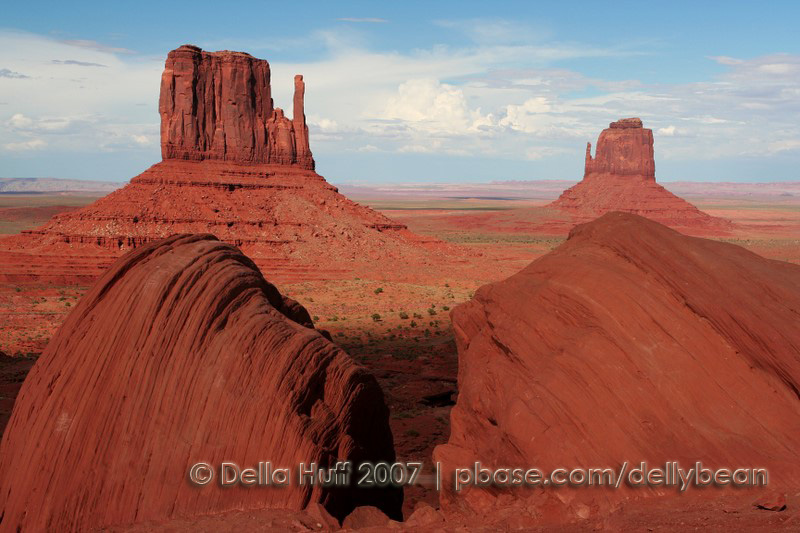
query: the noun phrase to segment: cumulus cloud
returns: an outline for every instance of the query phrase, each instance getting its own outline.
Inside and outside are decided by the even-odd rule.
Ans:
[[[15,113],[6,123],[6,125],[11,128],[21,129],[30,128],[33,124],[33,120],[21,113]]]
[[[480,109],[470,109],[462,90],[434,79],[415,79],[402,83],[398,88],[397,93],[389,98],[383,113],[377,118],[401,121],[414,130],[435,134],[439,133],[456,135],[479,131],[483,128],[490,128],[494,121],[493,116],[482,114]]]

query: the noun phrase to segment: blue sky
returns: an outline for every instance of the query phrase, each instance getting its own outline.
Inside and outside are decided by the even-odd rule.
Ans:
[[[0,25],[0,175],[127,180],[159,160],[157,97],[160,74],[167,51],[188,42],[210,50],[237,49],[271,61],[275,105],[290,108],[293,74],[303,73],[307,82],[306,107],[319,172],[335,183],[446,182],[522,179],[580,179],[585,148],[612,119],[639,115],[655,132],[658,180],[747,181],[800,181],[800,40],[796,37],[800,2],[773,2],[761,7],[751,2],[365,2],[144,2],[26,2],[5,6]]]

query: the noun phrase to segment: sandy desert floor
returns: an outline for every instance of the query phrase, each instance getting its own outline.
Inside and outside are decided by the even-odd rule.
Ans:
[[[449,431],[449,412],[456,399],[457,356],[449,316],[449,309],[470,298],[475,290],[483,284],[505,278],[562,243],[568,232],[567,222],[552,224],[561,216],[546,209],[542,200],[453,198],[353,198],[408,226],[412,231],[451,242],[475,251],[473,268],[458,273],[422,272],[418,283],[386,281],[392,277],[379,272],[354,277],[294,283],[271,279],[283,293],[297,300],[308,309],[318,327],[329,331],[337,343],[375,374],[387,396],[398,459],[430,461],[433,446],[447,442]],[[10,357],[0,357],[0,424],[4,427],[25,374],[87,286],[56,286],[31,283],[27,284],[0,284],[0,351]],[[791,197],[779,200],[758,198],[717,198],[707,196],[688,199],[711,215],[728,218],[739,225],[733,234],[722,238],[766,257],[800,264],[800,198]],[[0,234],[11,234],[37,226],[53,215],[94,201],[92,197],[36,195],[26,196],[0,196]],[[438,496],[432,488],[415,487],[406,491],[405,510],[408,514],[419,501],[436,504]]]

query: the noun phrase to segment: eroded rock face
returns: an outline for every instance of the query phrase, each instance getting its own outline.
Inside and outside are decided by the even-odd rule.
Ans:
[[[591,143],[587,143],[587,150],[584,179],[606,174],[635,177],[644,180],[655,181],[655,168],[652,130],[644,128],[642,122],[639,118],[627,118],[612,123],[600,134],[597,144],[595,157],[591,157]]]
[[[245,53],[228,51],[206,52],[193,45],[184,45],[168,54],[161,82],[160,100],[162,157],[166,160],[171,159],[206,160],[210,159],[252,163],[272,163],[299,166],[306,169],[314,169],[314,162],[310,149],[304,111],[304,86],[301,75],[295,78],[294,117],[291,121],[283,117],[283,112],[274,108],[271,93],[269,63]]]
[[[670,192],[655,182],[654,142],[652,130],[643,127],[641,119],[627,118],[611,123],[609,128],[602,131],[598,139],[595,156],[591,156],[591,143],[587,143],[584,178],[581,182],[566,190],[549,206],[571,214],[577,222],[584,222],[613,211],[621,211],[640,215],[672,227],[710,230],[718,234],[734,227],[730,221],[706,214],[688,202]]]
[[[367,461],[394,460],[395,456],[384,397],[375,379],[311,326],[307,312],[297,302],[283,297],[239,250],[208,235],[183,235],[142,247],[117,261],[89,291],[65,321],[27,377],[0,446],[0,504],[3,529],[66,531],[91,529],[227,511],[269,508],[301,509],[317,501],[340,520],[358,505],[372,505],[399,520],[403,494],[397,489],[367,491],[298,486],[296,470],[300,462],[331,466],[338,460]],[[186,479],[189,467],[200,460],[215,465],[230,460],[244,467],[266,461],[292,469],[293,483],[288,487],[195,487]]]
[[[676,460],[688,468],[698,461],[711,468],[768,467],[770,487],[794,483],[800,475],[800,333],[800,266],[766,259],[731,244],[685,236],[642,217],[613,212],[572,231],[567,242],[509,279],[481,287],[470,302],[457,306],[451,314],[459,352],[458,401],[452,412],[449,444],[436,448],[435,459],[443,462],[445,471],[479,462],[488,467],[535,466],[549,472],[556,468],[617,468],[625,461],[637,467],[642,460],[653,466]],[[606,504],[627,496],[653,496],[658,490],[636,489],[618,491],[583,487],[578,489],[511,490],[512,497],[550,499],[545,508],[563,508],[576,519],[608,509]],[[492,505],[476,495],[442,492],[444,508],[492,509]],[[660,494],[677,494],[677,488],[662,488]]]

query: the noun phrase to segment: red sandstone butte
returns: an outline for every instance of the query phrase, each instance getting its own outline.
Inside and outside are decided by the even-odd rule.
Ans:
[[[207,52],[193,45],[184,45],[168,54],[161,82],[160,100],[162,156],[164,160],[173,159],[204,160],[209,159],[259,163],[295,164],[303,168],[314,170],[314,161],[310,151],[304,111],[304,84],[301,76],[295,76],[294,115],[292,120],[287,119],[280,108],[275,108],[271,97],[270,68],[267,60],[257,59],[246,53],[229,51]]]
[[[681,227],[719,231],[732,228],[733,224],[726,220],[711,216],[699,210],[695,206],[673,194],[657,183],[655,179],[654,142],[652,130],[644,128],[640,118],[625,118],[612,123],[600,135],[597,143],[595,157],[591,156],[591,143],[587,143],[584,179],[565,191],[548,206],[570,213],[579,222],[587,221],[612,211],[619,211],[641,215],[671,227]]]
[[[508,279],[480,287],[472,300],[455,308],[451,315],[459,353],[458,400],[451,413],[451,434],[447,444],[436,448],[434,455],[448,473],[479,461],[486,467],[536,466],[547,472],[555,468],[617,468],[627,460],[631,469],[645,460],[651,467],[675,460],[688,468],[697,461],[710,468],[764,467],[769,469],[769,487],[786,486],[800,479],[800,291],[800,266],[764,258],[732,244],[686,236],[641,216],[612,212],[573,229],[565,243]],[[678,493],[674,487],[657,490],[639,489],[621,490],[585,488],[578,489],[510,490],[511,497],[538,499],[544,508],[557,508],[574,518],[595,515],[622,498]],[[440,495],[444,509],[492,507],[485,491],[458,495],[447,489]],[[728,489],[690,489],[684,498],[713,493]],[[446,476],[445,489],[452,485]]]
[[[384,396],[376,380],[312,327],[306,311],[297,303],[282,296],[241,251],[208,235],[177,236],[139,248],[118,260],[80,301],[56,333],[24,382],[0,447],[0,505],[3,530],[75,531],[241,510],[276,508],[299,510],[316,501],[341,520],[357,506],[370,505],[399,520],[403,495],[399,488],[360,490],[298,486],[297,469],[300,462],[333,465],[337,460],[393,462],[395,455]],[[188,483],[189,465],[202,461],[215,465],[231,460],[244,467],[263,461],[290,468],[293,481],[289,487],[221,487],[214,483],[199,488]]]
[[[124,187],[82,209],[59,215],[39,228],[0,240],[0,281],[16,283],[34,280],[59,283],[87,283],[93,280],[118,257],[133,248],[180,233],[211,233],[226,242],[240,247],[275,280],[329,279],[341,272],[356,270],[375,271],[378,261],[388,270],[417,269],[435,254],[446,255],[447,249],[436,239],[418,236],[379,213],[349,200],[314,170],[304,111],[305,85],[302,76],[295,76],[293,119],[288,119],[280,108],[272,107],[269,63],[240,52],[206,52],[187,44],[169,53],[162,78],[160,98],[162,161],[149,168]]]

